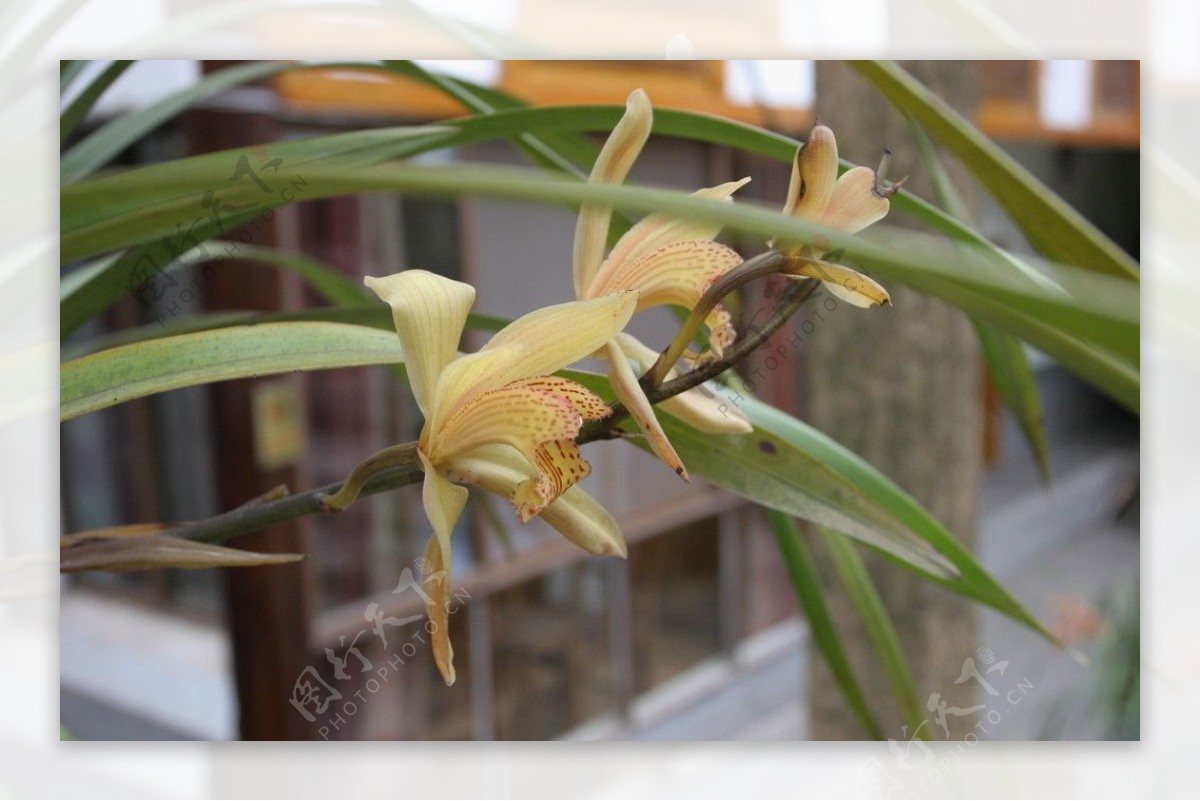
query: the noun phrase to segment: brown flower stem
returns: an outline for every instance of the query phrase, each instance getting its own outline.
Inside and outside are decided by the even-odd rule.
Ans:
[[[243,505],[205,520],[183,524],[158,532],[201,542],[222,542],[285,521],[314,514],[325,514],[345,508],[353,499],[417,483],[422,480],[423,473],[417,453],[417,443],[411,442],[385,448],[360,464],[345,481],[289,495],[279,486]],[[722,357],[659,385],[645,387],[651,403],[659,403],[693,388],[731,368],[759,347],[785,323],[815,291],[819,283],[812,279],[799,281],[788,288],[779,304],[764,324],[736,342]],[[579,443],[615,438],[621,434],[614,425],[627,418],[628,412],[618,403],[611,416],[584,425],[578,437]],[[782,258],[773,268],[763,273],[778,271]]]
[[[772,250],[743,262],[713,282],[689,314],[673,340],[647,372],[642,385],[657,386],[662,383],[666,376],[685,351],[712,311],[723,299],[744,284],[770,274],[780,272],[788,260],[780,251]]]
[[[642,379],[642,388],[651,403],[656,404],[694,388],[724,372],[742,361],[771,337],[809,299],[819,286],[819,282],[812,279],[800,279],[789,286],[778,305],[764,324],[738,340],[720,359],[713,360],[658,386],[650,385],[649,372]],[[582,428],[577,441],[581,443],[601,439],[612,439],[621,435],[615,426],[628,416],[628,411],[618,402],[613,407],[613,414],[601,420],[591,421]]]

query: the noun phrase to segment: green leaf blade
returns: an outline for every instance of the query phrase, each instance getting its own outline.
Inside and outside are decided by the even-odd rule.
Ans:
[[[909,115],[957,155],[1004,208],[1038,250],[1051,259],[1134,281],[1140,280],[1140,272],[1135,262],[1084,218],[934,94],[891,61],[858,61],[850,63],[900,110]]]
[[[767,518],[775,538],[784,566],[797,597],[798,606],[808,621],[810,634],[857,720],[870,737],[877,740],[884,740],[883,732],[875,718],[858,682],[821,589],[821,580],[814,561],[796,523],[788,516],[773,510],[767,510]]]
[[[962,544],[913,498],[867,462],[823,433],[779,410],[752,398],[745,398],[738,405],[756,427],[773,433],[788,444],[825,464],[857,488],[956,567],[958,575],[952,578],[927,573],[930,579],[956,593],[981,602],[1033,630],[1054,643],[1057,639],[993,578]],[[880,552],[909,568],[912,564],[886,551]]]
[[[236,379],[291,372],[401,363],[404,357],[397,337],[392,333],[363,326],[320,322],[294,322],[232,327],[156,339],[107,350],[64,363],[61,368],[61,419],[67,420],[136,398],[184,387]]]
[[[919,732],[925,719],[917,694],[917,690],[897,633],[885,606],[861,558],[850,541],[833,532],[821,530],[822,539],[851,602],[859,615],[872,646],[878,657],[906,723],[913,732]]]

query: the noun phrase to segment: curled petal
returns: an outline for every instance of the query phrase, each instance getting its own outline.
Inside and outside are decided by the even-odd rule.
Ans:
[[[717,434],[739,434],[753,432],[753,427],[735,404],[727,398],[723,397],[706,383],[659,403],[658,407],[669,414],[701,431]],[[616,340],[621,351],[638,366],[640,372],[645,372],[656,360],[659,355],[631,335],[621,333]],[[677,372],[673,369],[667,375],[668,379],[676,377]]]
[[[542,510],[538,517],[552,526],[571,542],[592,554],[626,556],[626,548],[616,522],[606,509],[578,486],[572,486]],[[511,497],[518,486],[530,478],[530,468],[518,455],[509,449],[498,446],[487,446],[465,456],[456,458],[450,468],[451,474],[500,496]]]
[[[365,277],[364,282],[377,296],[391,307],[394,321],[403,348],[407,371],[415,398],[422,412],[428,417],[433,404],[432,396],[440,373],[455,358],[465,322],[475,298],[475,289],[469,285],[422,270],[407,270],[385,277]]]
[[[694,307],[712,282],[742,262],[741,256],[730,248],[710,241],[680,241],[658,248],[634,262],[623,264],[609,274],[601,291],[607,292],[631,289],[639,291],[638,310],[669,304],[689,308]],[[733,340],[735,335],[729,314],[719,304],[707,317],[712,349],[719,355]]]
[[[425,578],[425,586],[428,597],[426,607],[430,622],[431,644],[435,661],[446,684],[451,686],[455,680],[452,649],[449,637],[449,616],[448,601],[451,578],[451,533],[464,507],[468,494],[466,489],[451,482],[438,472],[422,452],[418,451],[425,471],[422,498],[426,514],[434,529],[434,535],[426,545],[425,556],[432,565]]]
[[[590,183],[618,184],[623,182],[649,136],[653,120],[652,106],[644,90],[636,89],[628,96],[625,114],[608,138],[596,160],[589,178]],[[582,298],[601,264],[605,247],[612,208],[585,202],[580,208],[575,235],[573,261],[576,296]]]
[[[562,439],[543,443],[538,447],[533,460],[539,474],[517,485],[511,497],[511,502],[521,522],[526,522],[543,511],[548,505],[557,499],[568,489],[588,476],[591,471],[590,465],[583,457],[573,439]]]
[[[616,244],[593,282],[588,297],[604,293],[595,291],[594,287],[606,283],[606,274],[623,264],[631,263],[664,246],[685,241],[711,241],[720,231],[723,226],[720,222],[700,221],[661,213],[647,216],[632,227]],[[746,178],[697,191],[691,195],[695,198],[732,202],[732,194],[752,179]]]
[[[475,396],[449,417],[433,439],[430,461],[439,467],[452,462],[454,458],[491,445],[506,445],[521,453],[537,471],[534,477],[515,488],[510,500],[523,523],[538,514],[568,488],[590,474],[590,466],[582,457],[574,440],[584,419],[598,419],[612,412],[601,398],[577,383],[557,377],[538,377],[513,384]]]
[[[884,288],[872,279],[852,269],[829,262],[805,259],[799,262],[791,270],[791,274],[818,279],[837,297],[857,307],[866,308],[890,302],[890,296]]]
[[[487,345],[477,353],[458,358],[446,367],[439,380],[437,393],[440,403],[429,421],[435,432],[457,407],[475,395],[530,377],[548,375],[593,353],[625,327],[637,304],[637,293],[614,293],[592,300],[572,302],[544,308],[523,316],[497,333]]]
[[[875,171],[867,167],[859,166],[850,169],[838,179],[831,199],[819,221],[822,225],[854,234],[886,216],[890,207],[890,201],[877,192]]]
[[[827,126],[817,125],[813,129],[806,143],[798,150],[793,163],[793,168],[784,213],[810,220],[818,220],[824,213],[833,194],[837,178],[838,150],[834,134]]]
[[[608,375],[613,389],[639,427],[643,431],[652,450],[659,458],[685,480],[689,480],[687,472],[681,460],[671,444],[656,417],[654,409],[645,395],[629,363],[615,341],[609,343],[606,348],[606,354],[610,367]]]

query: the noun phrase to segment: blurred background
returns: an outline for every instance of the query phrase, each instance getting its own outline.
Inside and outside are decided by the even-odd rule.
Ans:
[[[61,721],[68,737],[89,739],[856,739],[862,736],[812,648],[769,530],[758,509],[698,481],[686,485],[635,448],[599,444],[584,448],[594,470],[586,485],[618,518],[630,544],[628,561],[588,557],[541,524],[518,525],[502,499],[477,495],[455,536],[455,566],[464,605],[452,617],[458,684],[444,688],[419,637],[419,597],[395,589],[429,534],[415,487],[368,498],[337,518],[306,518],[244,539],[249,548],[310,553],[304,563],[269,568],[75,576],[64,581],[61,602]],[[958,313],[900,288],[888,310],[799,315],[744,367],[759,395],[826,431],[871,461],[930,508],[1032,612],[1092,660],[1090,669],[1007,620],[964,603],[881,560],[871,568],[900,634],[936,739],[1126,739],[1138,737],[1138,422],[1041,355],[1034,354],[1050,440],[1052,482],[1049,489],[982,369],[971,328]],[[421,420],[406,388],[374,367],[234,382],[158,395],[72,421],[61,427],[63,533],[130,522],[198,519],[244,502],[283,482],[295,489],[339,481],[366,454],[417,435]],[[295,203],[229,238],[319,257],[354,278],[418,266],[470,282],[479,290],[478,312],[511,317],[570,297],[571,212],[554,208],[472,198],[450,201],[379,194]],[[1137,62],[922,62],[906,66],[1135,257],[1139,257],[1139,75]],[[644,87],[655,104],[711,112],[803,138],[817,115],[834,128],[845,158],[872,165],[886,146],[895,153],[891,173],[927,199],[931,184],[906,126],[858,77],[841,65],[798,61],[491,62],[426,62],[425,67],[501,88],[537,104],[621,103],[632,88]],[[440,93],[397,79],[330,70],[295,73],[219,96],[162,127],[120,158],[125,167],[234,147],[374,126],[422,123],[464,113]],[[248,263],[180,271],[159,298],[126,299],[80,334],[80,341],[123,328],[229,309],[297,309],[321,303],[297,278]],[[779,207],[787,190],[788,166],[693,142],[654,138],[640,158],[631,180],[689,190],[751,175],[739,198]],[[230,62],[156,61],[138,64],[114,85],[83,132],[226,66]],[[1016,252],[1028,249],[1002,215],[956,171],[983,233]],[[895,705],[869,649],[850,646],[859,677],[880,709]],[[508,145],[492,144],[433,154],[436,159],[521,163]],[[668,341],[675,318],[659,309],[638,319],[635,331],[654,347]],[[742,320],[768,307],[768,284],[743,297]],[[338,697],[322,711],[297,701],[300,686]],[[835,609],[851,644],[856,621],[831,580]],[[913,735],[885,716],[887,735],[903,743]],[[748,256],[762,243],[729,241]]]

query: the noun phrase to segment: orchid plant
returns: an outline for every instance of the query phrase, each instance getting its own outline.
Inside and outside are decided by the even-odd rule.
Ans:
[[[89,175],[186,104],[174,97],[99,129],[63,153],[61,253],[64,263],[92,260],[62,279],[62,418],[66,420],[171,388],[292,371],[401,363],[424,422],[419,439],[370,455],[339,485],[264,496],[205,521],[127,525],[63,536],[60,561],[63,571],[275,564],[301,555],[260,554],[219,543],[290,518],[341,511],[361,496],[419,482],[432,535],[426,546],[428,612],[435,661],[447,684],[455,680],[447,600],[453,585],[450,541],[473,485],[508,499],[519,521],[540,518],[592,555],[624,556],[625,547],[617,520],[580,485],[591,471],[578,446],[589,441],[622,440],[647,448],[684,479],[694,474],[762,506],[786,527],[797,516],[886,552],[914,571],[1050,636],[938,521],[869,464],[788,414],[750,397],[738,407],[716,402],[711,387],[779,329],[819,286],[857,308],[889,303],[884,285],[836,258],[846,250],[881,279],[911,285],[961,308],[979,324],[988,364],[1035,446],[1042,417],[1020,340],[1038,347],[1132,410],[1138,405],[1138,267],[893,64],[862,63],[857,67],[927,132],[964,159],[1044,254],[1062,263],[1032,265],[993,244],[960,219],[886,181],[880,169],[840,164],[834,131],[818,122],[803,143],[726,120],[672,110],[673,133],[791,162],[791,181],[780,211],[733,200],[748,178],[685,194],[626,185],[626,179],[657,124],[649,96],[637,88],[621,107],[584,108],[573,130],[512,98],[499,110],[482,91],[399,61],[358,65],[420,81],[454,96],[476,113],[439,125],[354,132],[262,146],[282,173],[302,163],[306,199],[376,190],[479,193],[578,205],[572,261],[575,299],[530,312],[502,327],[477,353],[458,352],[476,295],[472,286],[418,269],[365,279],[374,299],[321,263],[263,248],[241,255],[297,272],[341,310],[308,310],[284,319],[216,315],[184,325],[150,326],[81,345],[68,338],[108,305],[182,265],[207,260],[204,242],[248,221],[239,208],[271,209],[298,199],[284,194],[264,198],[260,186],[228,180],[229,164],[246,153],[231,151],[93,177]],[[561,176],[482,166],[411,165],[398,159],[502,135]],[[780,547],[825,652],[849,695],[855,682],[835,660],[837,636],[805,577],[800,539],[784,531]],[[790,284],[765,325],[740,330],[726,300],[748,282],[770,274],[784,276]],[[658,305],[682,308],[687,314],[674,338],[658,351],[624,331],[632,316]],[[896,206],[930,224],[940,237],[892,238],[886,248],[856,236]],[[202,93],[309,65],[242,65],[206,78]],[[749,260],[715,239],[728,227],[769,246]],[[104,89],[80,92],[62,117],[66,140]],[[646,214],[607,250],[615,209]],[[604,362],[604,376],[563,370],[588,357]],[[598,129],[610,132],[598,154],[577,134]],[[200,200],[217,218],[187,225]],[[118,61],[101,79],[110,83],[124,67]]]

